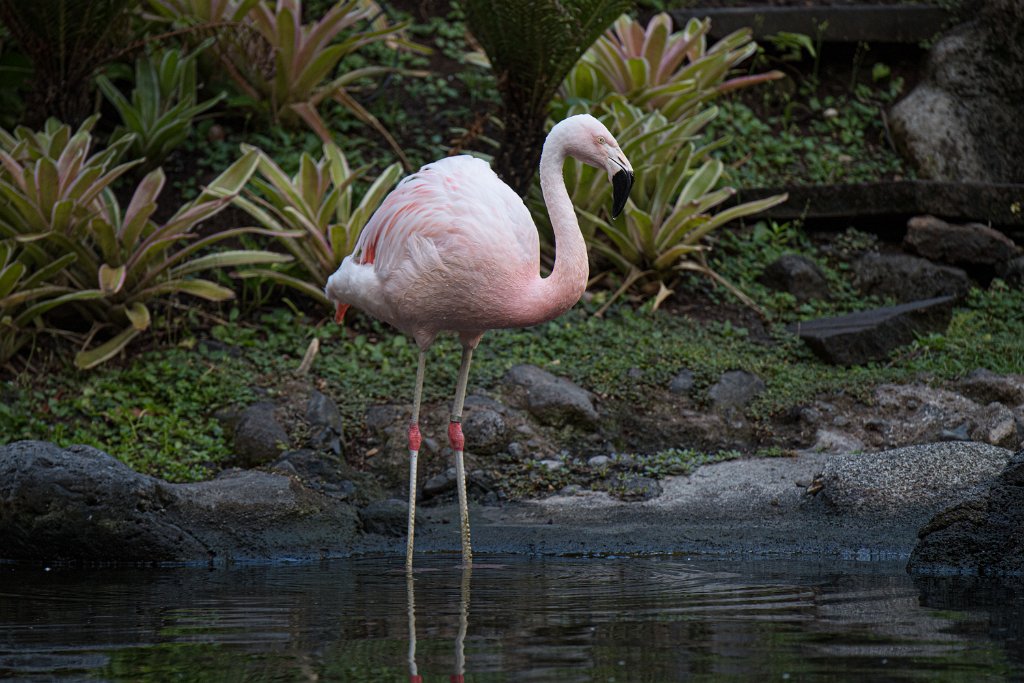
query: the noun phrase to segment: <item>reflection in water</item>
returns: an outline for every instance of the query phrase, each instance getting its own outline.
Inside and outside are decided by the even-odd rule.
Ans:
[[[472,564],[463,564],[461,573],[458,628],[455,640],[455,670],[450,679],[452,683],[462,683],[465,675],[465,640],[468,628],[468,619],[472,570]],[[416,642],[415,583],[412,570],[407,567],[406,574],[407,607],[408,613],[408,635],[409,645],[408,654],[409,676],[410,683],[421,683],[423,679],[419,674],[416,659]]]
[[[219,680],[397,681],[406,679],[488,681],[669,681],[764,677],[802,680],[953,680],[1024,679],[1024,596],[1018,584],[948,578],[910,579],[898,564],[696,561],[667,558],[502,558],[502,565],[478,563],[470,573],[448,556],[427,556],[403,582],[403,557],[284,566],[240,566],[227,569],[81,570],[0,565],[0,677],[46,680],[96,678],[116,681],[205,680],[215,671]]]

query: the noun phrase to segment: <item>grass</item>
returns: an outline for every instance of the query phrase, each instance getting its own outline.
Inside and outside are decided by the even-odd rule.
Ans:
[[[209,477],[230,461],[230,440],[215,416],[219,410],[252,402],[259,396],[272,396],[297,367],[311,339],[320,338],[323,347],[313,369],[313,382],[336,400],[343,415],[348,446],[358,449],[363,435],[362,417],[368,405],[409,401],[416,351],[408,339],[357,315],[356,328],[346,330],[283,307],[252,318],[195,326],[195,336],[173,339],[129,359],[84,374],[46,358],[0,383],[0,433],[4,442],[41,438],[63,445],[82,442],[102,448],[141,471],[181,482]],[[930,335],[899,351],[888,361],[850,368],[829,367],[812,356],[800,342],[783,331],[782,323],[800,312],[783,310],[769,327],[773,343],[753,340],[735,324],[705,325],[669,312],[636,310],[624,305],[599,320],[583,304],[556,321],[532,329],[489,332],[475,355],[471,386],[494,389],[512,364],[532,363],[569,378],[597,394],[607,405],[636,403],[641,408],[666,396],[665,387],[681,368],[693,370],[697,400],[726,370],[743,369],[761,376],[768,388],[747,408],[750,419],[767,423],[790,408],[836,391],[867,401],[878,383],[951,380],[981,366],[1005,374],[1024,368],[1024,351],[1018,342],[1024,332],[1024,292],[996,282],[986,291],[974,290],[944,335]],[[430,354],[425,390],[427,402],[449,401],[460,354],[455,338],[441,338]],[[581,472],[569,441],[570,466],[558,474],[530,472],[531,464],[519,463],[502,485],[508,494],[545,490]],[[661,453],[636,454],[643,462],[633,470],[657,477],[679,472],[681,464],[707,455],[672,451],[680,444],[666,444]]]

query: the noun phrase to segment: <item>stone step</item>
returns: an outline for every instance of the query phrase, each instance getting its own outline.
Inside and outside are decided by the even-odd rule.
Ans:
[[[901,5],[869,5],[772,7],[697,7],[674,10],[672,16],[677,25],[681,25],[692,17],[711,18],[711,37],[719,38],[741,28],[752,28],[755,40],[781,32],[803,33],[816,40],[820,37],[825,42],[842,42],[897,43],[912,44],[931,39],[946,27],[951,17],[949,11],[936,5],[918,4]]]
[[[840,316],[801,321],[790,325],[786,328],[801,338],[817,356],[827,363],[847,366],[864,364],[871,361],[883,360],[895,349],[911,342],[919,335],[945,331],[951,319],[955,297],[946,296],[889,307],[884,307]]]

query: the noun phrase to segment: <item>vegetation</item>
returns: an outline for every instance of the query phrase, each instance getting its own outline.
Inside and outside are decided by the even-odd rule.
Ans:
[[[326,322],[322,284],[349,251],[375,207],[407,168],[457,150],[492,156],[519,190],[526,190],[546,124],[573,112],[591,111],[605,120],[637,167],[637,182],[622,219],[610,221],[608,178],[585,165],[567,164],[565,176],[601,279],[569,315],[535,329],[491,332],[476,354],[472,385],[493,391],[511,364],[532,363],[569,377],[599,395],[609,413],[628,416],[638,403],[672,405],[665,387],[681,367],[694,371],[693,401],[699,406],[721,373],[741,368],[758,374],[768,386],[746,412],[763,436],[763,454],[780,452],[770,433],[780,415],[825,394],[867,399],[878,382],[951,380],[979,366],[1006,373],[1023,368],[1024,293],[999,281],[970,293],[945,334],[925,336],[885,361],[859,368],[825,367],[783,328],[787,322],[885,303],[861,297],[849,281],[845,262],[873,239],[853,230],[835,238],[827,255],[794,223],[753,222],[758,212],[782,198],[730,206],[733,187],[886,179],[907,173],[886,149],[878,109],[898,96],[901,81],[881,64],[870,69],[870,81],[830,82],[793,69],[790,59],[821,56],[808,37],[778,36],[772,52],[761,51],[743,31],[711,44],[700,20],[673,29],[663,14],[645,24],[621,15],[627,1],[552,4],[460,2],[429,18],[387,12],[370,2],[152,0],[142,12],[115,4],[43,1],[38,12],[93,7],[83,24],[109,26],[88,46],[70,29],[50,42],[62,63],[39,51],[40,37],[19,24],[12,3],[0,2],[0,14],[10,35],[0,57],[15,85],[0,96],[0,151],[0,432],[4,442],[28,437],[96,445],[146,472],[181,481],[209,477],[231,462],[231,446],[218,412],[282,394],[314,339],[321,349],[305,381],[332,395],[343,413],[347,454],[364,452],[366,407],[408,400],[417,352],[407,339],[359,315],[345,331]],[[593,469],[582,452],[565,453],[559,469],[543,468],[531,459],[499,457],[488,463],[499,491],[515,498],[579,483],[630,496],[611,475],[629,472],[657,479],[736,452],[703,453],[669,444],[653,448],[611,432],[612,458],[606,470]],[[767,262],[792,251],[817,261],[831,284],[833,299],[803,303],[756,282]],[[425,388],[428,405],[447,402],[459,359],[456,341],[443,338],[432,353]],[[737,313],[736,293],[760,312],[758,332],[744,326],[749,312]],[[546,215],[534,189],[527,200],[543,231]],[[703,323],[682,313],[684,300],[703,311]],[[33,110],[58,118],[29,122]],[[777,80],[781,69],[805,80]]]

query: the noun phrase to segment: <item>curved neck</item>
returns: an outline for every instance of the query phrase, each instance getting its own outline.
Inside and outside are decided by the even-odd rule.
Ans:
[[[551,132],[544,144],[540,166],[540,180],[543,195],[554,233],[556,254],[553,270],[549,276],[538,281],[534,294],[538,313],[543,312],[544,316],[539,323],[556,317],[575,305],[584,292],[589,276],[589,267],[587,250],[570,197],[565,186],[563,168],[566,157],[566,131],[556,126]]]

